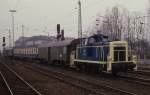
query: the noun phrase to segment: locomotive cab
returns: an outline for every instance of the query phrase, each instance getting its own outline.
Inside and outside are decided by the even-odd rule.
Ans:
[[[109,51],[108,58],[107,67],[107,71],[112,71],[112,73],[116,73],[121,71],[122,73],[122,71],[125,72],[130,70],[134,70],[132,69],[135,68],[136,65],[132,57],[130,56],[129,58],[129,52],[128,43],[125,41],[112,41],[114,42],[109,42]]]

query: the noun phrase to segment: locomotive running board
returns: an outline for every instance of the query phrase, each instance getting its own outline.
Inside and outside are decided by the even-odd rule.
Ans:
[[[102,61],[97,61],[85,60],[74,59],[74,61],[79,62],[87,63],[91,63],[102,64],[106,64],[106,62]]]

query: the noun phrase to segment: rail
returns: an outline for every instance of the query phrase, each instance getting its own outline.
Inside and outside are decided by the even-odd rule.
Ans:
[[[138,74],[130,73],[123,74],[125,73],[121,73],[117,75],[121,78],[119,79],[126,79],[124,80],[128,81],[140,84],[146,86],[150,86],[150,79],[146,79],[142,77],[138,76],[136,75]]]
[[[9,67],[6,65],[2,63],[1,64],[2,67],[0,69],[3,69],[0,73],[3,78],[3,80],[4,80],[7,87],[11,95],[17,95],[13,93],[21,93],[19,92],[23,93],[23,91],[26,92],[26,91],[29,92],[34,93],[34,95],[43,95],[38,91],[30,84],[26,81],[14,71]],[[17,88],[15,84],[14,86],[12,82],[18,82],[18,84],[17,85],[21,87],[19,88]],[[8,78],[4,77],[7,75],[7,77],[10,77]]]
[[[5,78],[1,71],[0,70],[0,74],[3,80],[4,80],[4,84],[5,83],[10,94],[10,95],[14,95],[12,91]]]

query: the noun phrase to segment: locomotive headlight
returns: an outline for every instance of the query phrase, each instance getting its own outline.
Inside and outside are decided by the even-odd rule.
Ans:
[[[137,70],[137,67],[138,59],[136,55],[132,55],[132,60],[134,65],[135,64],[136,65],[134,69],[135,70]]]
[[[135,55],[133,55],[132,58],[134,64],[138,64],[137,63],[138,59],[137,61],[137,56]]]

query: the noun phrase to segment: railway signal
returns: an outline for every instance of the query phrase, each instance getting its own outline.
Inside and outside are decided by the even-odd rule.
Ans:
[[[2,46],[5,47],[6,45],[5,41],[5,37],[3,37],[3,42]]]
[[[2,42],[3,51],[5,51],[5,47],[6,45],[5,41],[5,37],[3,37],[3,44]]]

